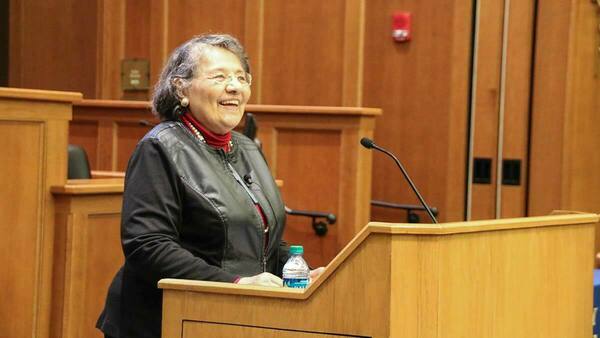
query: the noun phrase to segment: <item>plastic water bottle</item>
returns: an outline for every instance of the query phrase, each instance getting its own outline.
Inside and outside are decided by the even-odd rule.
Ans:
[[[286,263],[283,268],[283,281],[284,287],[297,288],[306,288],[309,283],[309,276],[310,270],[307,263],[303,258],[303,246],[291,246],[289,251],[291,255]]]

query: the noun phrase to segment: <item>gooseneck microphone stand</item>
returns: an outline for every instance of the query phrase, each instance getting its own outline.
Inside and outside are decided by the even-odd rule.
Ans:
[[[368,149],[375,149],[391,157],[395,162],[400,169],[403,175],[418,198],[421,204],[425,209],[431,219],[433,223],[437,224],[438,222],[432,212],[430,208],[427,204],[410,178],[407,172],[399,160],[390,152],[376,145],[372,139],[366,138],[362,138],[360,141],[361,145]]]

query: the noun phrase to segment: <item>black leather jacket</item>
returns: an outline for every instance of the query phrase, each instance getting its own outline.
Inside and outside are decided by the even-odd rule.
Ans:
[[[98,322],[98,326],[105,334],[117,337],[160,337],[162,294],[156,285],[161,278],[175,278],[231,282],[240,276],[251,276],[265,271],[280,275],[283,265],[288,258],[287,247],[282,240],[285,222],[284,204],[262,154],[254,142],[239,133],[232,132],[232,150],[228,153],[215,149],[199,140],[179,122],[167,121],[159,124],[140,141],[130,160],[126,176],[123,201],[121,234],[125,263],[110,287],[105,309]],[[265,246],[264,224],[255,203],[261,206],[269,227],[269,240]]]

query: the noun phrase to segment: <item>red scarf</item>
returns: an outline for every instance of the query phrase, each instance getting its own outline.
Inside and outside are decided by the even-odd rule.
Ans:
[[[181,116],[182,120],[186,126],[190,131],[194,132],[194,128],[198,130],[204,138],[207,144],[218,149],[222,149],[227,152],[231,151],[230,150],[231,132],[228,132],[225,134],[220,135],[209,130],[205,127],[188,111]]]

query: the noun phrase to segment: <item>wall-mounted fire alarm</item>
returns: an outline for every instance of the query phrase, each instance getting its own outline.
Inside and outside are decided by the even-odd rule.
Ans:
[[[411,40],[411,12],[397,12],[392,15],[393,20],[392,21],[392,33],[393,39],[397,42],[406,42]]]

